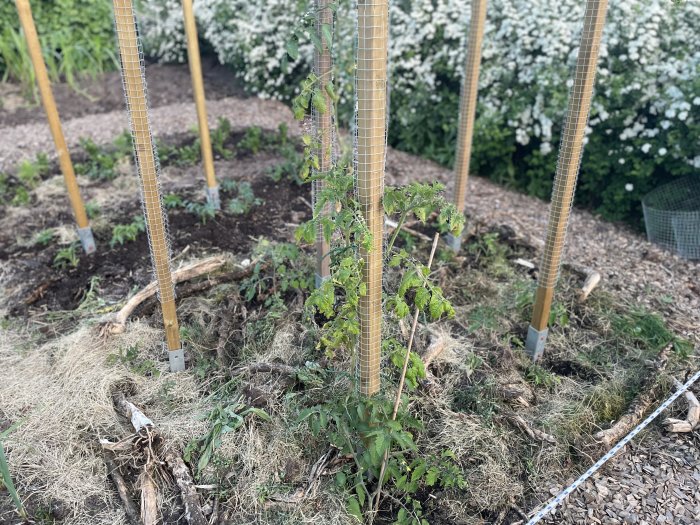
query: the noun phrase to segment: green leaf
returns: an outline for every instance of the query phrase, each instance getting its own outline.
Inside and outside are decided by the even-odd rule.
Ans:
[[[431,487],[431,486],[435,485],[436,482],[438,477],[439,472],[437,468],[435,467],[430,467],[430,468],[427,473],[425,481],[427,486]]]
[[[348,513],[355,517],[358,521],[363,522],[363,517],[360,505],[357,499],[353,496],[348,499],[346,505]]]
[[[330,24],[322,24],[321,29],[322,34],[328,48],[332,48],[333,41],[332,28]]]
[[[287,53],[292,60],[297,60],[299,56],[298,42],[294,38],[286,43],[286,49]]]

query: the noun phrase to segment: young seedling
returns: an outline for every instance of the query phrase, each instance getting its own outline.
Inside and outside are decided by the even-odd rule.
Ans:
[[[460,99],[459,122],[455,167],[454,203],[460,213],[464,213],[465,205],[465,198],[467,186],[477,99],[479,73],[487,4],[487,0],[472,0],[470,25],[464,76]],[[461,237],[455,237],[448,235],[447,242],[454,251],[459,251],[461,247]]]
[[[59,250],[54,258],[53,265],[57,268],[62,270],[68,268],[68,267],[77,268],[80,261],[80,259],[77,253],[77,249],[75,244],[70,244],[70,245]]]
[[[196,24],[194,16],[192,0],[182,0],[183,13],[187,44],[188,58],[198,119],[198,124],[200,139],[201,153],[207,185],[206,194],[208,204],[215,210],[221,209],[219,191],[214,170],[213,155],[207,116],[202,71]]]
[[[23,520],[26,520],[28,516],[22,502],[14,485],[5,453],[4,445],[4,441],[10,433],[14,431],[19,426],[21,422],[17,422],[4,431],[0,433],[0,480],[9,494],[12,501],[16,508],[18,513]]]
[[[50,84],[30,6],[29,0],[15,0],[19,17],[24,33],[49,126],[55,145],[59,162],[78,227],[77,232],[84,250],[88,255],[96,250],[92,232],[78,186],[73,167],[62,130],[58,113]]]

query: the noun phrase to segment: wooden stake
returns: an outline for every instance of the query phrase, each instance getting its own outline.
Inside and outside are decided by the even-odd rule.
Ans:
[[[364,261],[363,280],[367,287],[367,293],[360,298],[359,306],[360,324],[360,392],[365,395],[372,395],[380,389],[379,366],[380,362],[382,299],[382,250],[384,217],[382,199],[384,178],[386,107],[387,53],[388,0],[359,0],[357,5],[358,13],[357,90],[357,177],[358,195],[364,218],[372,237],[372,245],[369,250],[361,249],[361,255]]]
[[[80,194],[70,155],[67,147],[54,97],[51,88],[38,36],[32,15],[29,0],[15,0],[20,22],[23,29],[29,53],[35,74],[43,105],[58,157],[60,168],[63,175],[69,198],[76,222],[79,229],[89,228],[89,223],[84,204]],[[89,254],[95,249],[93,241],[91,250],[83,244]]]
[[[572,206],[590,108],[598,56],[607,7],[607,0],[587,0],[584,18],[584,24],[574,77],[574,83],[570,95],[565,125],[563,131],[549,214],[547,237],[545,247],[527,347],[533,358],[537,359],[542,354],[553,296],[554,288],[559,272],[570,212]]]
[[[141,51],[137,36],[132,0],[113,0],[125,95],[129,112],[134,148],[135,158],[142,184],[142,195],[151,250],[152,260],[160,295],[167,347],[170,352],[181,352],[181,347],[174,295],[174,287],[171,276],[167,233],[159,189],[155,149],[152,139],[146,97],[146,85],[142,63]]]
[[[193,9],[193,0],[182,0],[184,21],[187,43],[188,59],[192,81],[193,91],[197,112],[201,146],[201,153],[207,185],[208,189],[218,188],[214,170],[213,157],[207,114],[201,62],[196,24]],[[216,209],[220,209],[220,204],[216,198],[217,202],[211,202]]]
[[[414,313],[412,325],[408,343],[404,357],[404,362],[396,395],[391,420],[395,421],[400,404],[404,384],[411,352],[413,344],[419,316],[420,310],[417,306]],[[375,516],[378,511],[381,493],[382,483],[387,463],[389,450],[387,450],[384,455],[383,461],[381,466],[377,489],[374,498],[374,504]],[[427,267],[430,270],[433,260],[437,247],[439,239],[439,233],[435,233],[433,243]]]
[[[487,0],[472,0],[470,27],[464,78],[461,91],[458,136],[454,170],[455,174],[454,202],[459,212],[464,212],[472,142],[477,99],[481,53],[487,6]]]
[[[314,107],[314,124],[318,143],[319,173],[323,174],[328,172],[332,167],[332,141],[333,133],[332,110],[334,103],[326,89],[326,85],[332,81],[332,59],[329,45],[323,31],[324,26],[333,27],[333,13],[329,6],[331,0],[317,0],[317,35],[321,43],[321,50],[315,50],[315,66],[316,74],[319,78],[319,88],[325,102],[326,110],[324,114]],[[330,277],[330,248],[320,227],[317,232],[316,249],[316,285],[319,286],[322,282]],[[313,185],[314,197],[311,201],[316,202],[316,196],[322,188],[323,181],[317,180]],[[321,214],[327,214],[331,204],[327,204]]]

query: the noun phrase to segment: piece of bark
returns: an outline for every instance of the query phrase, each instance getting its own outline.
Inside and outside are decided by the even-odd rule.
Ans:
[[[119,471],[114,460],[114,454],[110,451],[104,449],[103,456],[108,474],[116,486],[117,492],[123,505],[128,522],[132,525],[141,525],[139,511],[132,499],[130,492],[123,477]]]
[[[147,470],[151,470],[147,468],[140,476],[141,500],[141,518],[143,525],[156,525],[158,522],[158,500],[157,487],[151,475]]]
[[[162,445],[165,450],[164,459],[171,471],[176,483],[180,489],[182,500],[185,506],[185,516],[189,525],[209,525],[201,509],[194,482],[187,466],[179,455],[172,448],[168,448],[166,443]],[[113,395],[114,405],[118,413],[129,419],[137,433],[142,431],[156,430],[155,425],[145,414],[132,403],[128,401],[122,392],[118,392]]]
[[[601,279],[601,274],[596,271],[591,271],[587,276],[579,294],[578,299],[579,302],[585,302],[590,294],[596,286],[600,283]]]
[[[656,398],[660,386],[658,381],[661,374],[665,369],[668,361],[668,354],[672,347],[672,342],[660,351],[655,362],[655,368],[644,381],[639,390],[639,393],[631,405],[627,413],[620,417],[613,426],[608,429],[602,430],[595,434],[595,439],[606,448],[610,448],[632,430],[641,420],[647,410]]]
[[[663,423],[667,431],[677,433],[685,433],[690,432],[700,424],[700,403],[693,392],[688,390],[683,394],[688,404],[688,416],[683,420],[672,418],[665,419]],[[674,378],[673,382],[676,389],[680,389],[683,386],[681,382]]]
[[[427,369],[431,364],[445,349],[447,345],[446,337],[439,336],[433,339],[432,339],[430,344],[423,354],[421,356],[425,368]]]
[[[166,451],[165,460],[170,469],[177,484],[180,490],[182,500],[185,506],[185,516],[189,525],[209,525],[200,507],[199,496],[196,490],[194,481],[187,466],[181,456],[172,449]]]
[[[126,328],[126,321],[136,308],[148,299],[156,294],[158,289],[157,282],[153,281],[148,285],[129,299],[123,307],[117,312],[106,316],[101,320],[102,328],[102,332],[106,334],[116,334],[123,333]],[[218,256],[208,258],[191,264],[172,272],[173,283],[175,284],[208,274],[221,268],[226,263],[226,259]]]

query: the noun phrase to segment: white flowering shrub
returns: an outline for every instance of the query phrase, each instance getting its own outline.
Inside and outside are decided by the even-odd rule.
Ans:
[[[640,224],[640,196],[672,177],[700,173],[700,153],[697,143],[700,126],[700,3],[683,0],[641,0],[611,3],[601,49],[598,74],[577,198],[578,203],[600,212],[606,218]],[[491,0],[488,6],[472,164],[473,171],[541,197],[549,197],[585,4],[578,0]],[[470,12],[470,0],[392,0],[390,54],[391,80],[391,143],[450,165],[454,154],[459,90]],[[308,4],[305,0],[272,0],[262,3],[233,0],[197,0],[195,4],[201,36],[210,44],[221,60],[237,70],[251,92],[287,100],[309,70],[313,52],[311,44],[300,45],[298,60],[288,64],[285,45]],[[166,60],[183,56],[181,13],[177,0],[153,0],[144,25],[149,52]],[[354,12],[349,0],[342,0],[337,13],[336,73],[346,117],[352,107]]]

